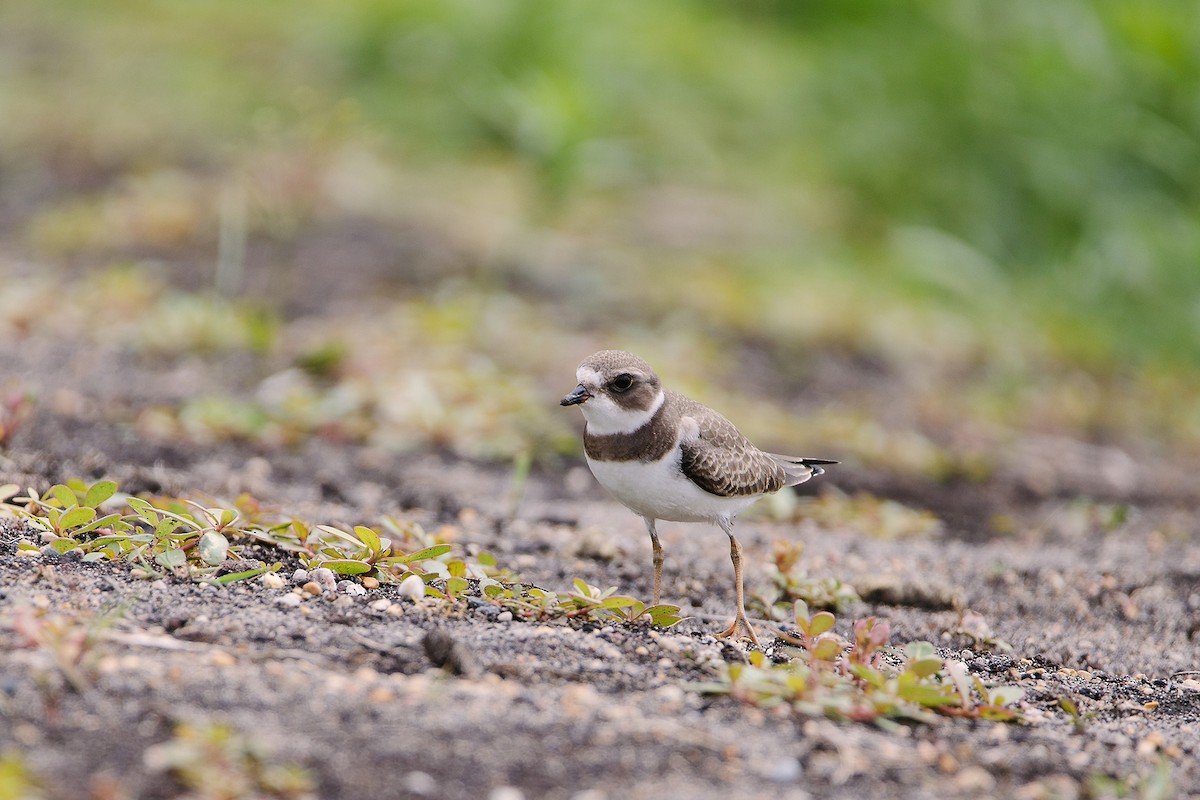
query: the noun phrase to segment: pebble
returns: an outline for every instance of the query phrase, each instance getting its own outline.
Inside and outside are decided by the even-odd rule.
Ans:
[[[370,609],[377,611],[386,611],[393,605],[392,601],[386,598],[381,598],[374,601],[369,605]]]
[[[275,572],[267,572],[262,575],[260,581],[263,586],[268,589],[282,589],[285,585],[285,580]]]
[[[438,788],[437,780],[429,774],[421,771],[414,771],[406,774],[401,781],[402,787],[409,793],[420,796],[429,796],[434,794]]]
[[[309,581],[309,574],[307,570],[303,569],[296,569],[292,575],[291,581],[294,585],[301,586]]]
[[[301,603],[301,598],[299,595],[289,592],[275,599],[275,603],[285,607],[298,607]]]
[[[401,582],[397,589],[400,596],[409,598],[414,603],[422,599],[425,595],[425,585],[423,580],[417,575],[410,575]]]
[[[235,657],[229,653],[222,650],[213,651],[212,658],[213,664],[220,667],[227,667],[234,666],[237,662]]]
[[[399,604],[392,604],[386,609],[385,613],[394,616],[398,617],[404,614],[404,607]]]
[[[336,589],[340,593],[354,597],[359,596],[364,596],[367,590],[359,583],[346,579],[337,582]]]
[[[496,621],[506,623],[512,621],[514,617],[511,611],[505,610],[496,615]]]
[[[330,569],[323,567],[315,569],[311,572],[310,577],[312,580],[317,582],[324,591],[332,592],[336,591],[337,583],[337,579],[335,573]]]
[[[381,584],[377,578],[370,576],[365,576],[361,578],[361,585],[366,589],[377,589]]]
[[[304,592],[314,596],[319,596],[322,592],[322,588],[316,581],[309,581],[302,586]]]
[[[492,789],[488,796],[488,800],[525,800],[525,794],[518,788],[506,785],[496,787]]]
[[[785,757],[773,761],[761,770],[761,775],[766,779],[774,783],[784,784],[797,782],[803,775],[803,767],[799,760],[794,757]]]

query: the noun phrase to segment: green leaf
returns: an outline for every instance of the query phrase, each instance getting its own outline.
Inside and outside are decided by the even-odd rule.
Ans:
[[[926,707],[935,707],[957,705],[961,703],[961,699],[950,686],[933,686],[922,684],[915,684],[900,687],[898,693],[901,698],[910,702],[914,702]]]
[[[465,563],[459,559],[448,563],[446,568],[451,576],[461,578],[466,576],[467,572]]]
[[[322,561],[320,565],[340,574],[351,575],[366,573],[373,569],[372,565],[363,561],[348,559],[331,559],[333,560]]]
[[[20,491],[20,487],[16,484],[5,484],[0,486],[0,502],[4,502],[12,498]]]
[[[49,491],[62,508],[69,508],[77,503],[77,499],[75,493],[68,487],[62,484],[55,484]]]
[[[111,526],[114,531],[119,530],[129,530],[130,527],[128,523],[122,521],[122,516],[119,514],[111,514],[96,519],[84,526],[73,531],[73,535],[78,535],[84,533],[90,532],[99,528],[107,527]]]
[[[91,486],[86,493],[84,505],[93,508],[97,508],[115,494],[118,488],[116,483],[112,481],[99,481]]]
[[[451,550],[452,546],[448,544],[442,544],[423,549],[409,554],[395,557],[392,559],[397,563],[408,563],[420,560],[432,559],[445,554]]]
[[[639,603],[635,598],[624,596],[613,596],[607,598],[600,603],[596,608],[605,609],[617,609],[631,607]]]
[[[1024,691],[1021,687],[1013,686],[997,686],[990,690],[987,697],[990,703],[997,706],[1007,706],[1017,702],[1023,697]]]
[[[850,668],[853,673],[858,677],[876,688],[883,688],[886,683],[886,677],[879,671],[861,664],[853,664]]]
[[[671,627],[681,621],[683,617],[679,616],[680,606],[661,604],[646,609],[646,613],[649,614],[652,624],[657,626],[666,627]]]
[[[155,561],[163,567],[172,568],[178,568],[183,566],[186,562],[186,553],[181,549],[177,548],[173,548],[160,553],[155,557]]]
[[[811,650],[814,657],[823,661],[835,661],[841,653],[842,649],[841,644],[836,640],[831,638],[819,639]]]
[[[926,641],[915,641],[907,643],[904,647],[904,652],[910,660],[916,661],[922,659],[936,657],[936,649],[932,644]]]
[[[197,550],[201,560],[210,565],[215,566],[222,563],[228,554],[229,543],[225,536],[215,531],[208,531],[201,536],[197,546]]]
[[[139,498],[134,497],[130,497],[126,502],[138,517],[152,526],[157,526],[159,519],[159,515],[156,509],[148,502]]]
[[[1016,719],[1019,715],[1018,711],[1010,708],[991,705],[982,705],[978,708],[979,716],[983,719],[993,721],[1010,721]]]
[[[934,657],[932,658],[923,658],[916,660],[910,662],[908,669],[917,676],[921,678],[932,676],[941,670],[943,663],[941,659]]]
[[[484,567],[495,567],[497,563],[496,557],[487,552],[480,552],[476,558],[477,562]]]
[[[823,611],[813,616],[810,622],[809,635],[815,637],[831,629],[834,625],[836,620],[833,614],[827,611]]]
[[[169,517],[163,517],[157,524],[154,533],[155,539],[162,540],[166,539],[171,536],[180,524],[177,520]]]
[[[282,566],[279,562],[271,566],[259,568],[235,573],[230,573],[216,578],[216,582],[221,585],[226,585],[235,582],[252,578],[265,573],[278,571]]]
[[[96,509],[84,506],[82,507],[75,507],[63,513],[59,521],[59,526],[61,530],[69,530],[84,525],[93,520],[96,516]]]
[[[451,596],[457,596],[469,588],[470,584],[465,578],[459,577],[452,577],[446,581],[446,593]]]
[[[69,538],[58,538],[50,543],[50,547],[57,553],[62,554],[77,547],[78,543]]]
[[[382,548],[380,539],[377,533],[371,528],[364,526],[355,526],[353,530],[355,534],[369,550],[373,553],[379,552]]]
[[[232,524],[238,517],[237,511],[233,509],[221,509],[218,518],[218,527],[225,528]],[[218,509],[214,509],[210,510],[215,513]]]

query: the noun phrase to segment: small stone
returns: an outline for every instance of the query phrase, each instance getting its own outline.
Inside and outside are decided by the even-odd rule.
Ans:
[[[785,757],[772,761],[761,770],[762,777],[774,783],[784,784],[797,782],[802,776],[803,768],[799,760],[794,757]]]
[[[309,581],[309,574],[307,570],[303,569],[296,569],[291,578],[293,585],[301,586]]]
[[[488,800],[525,800],[525,794],[517,787],[507,786],[499,786],[492,789],[488,796]]]
[[[370,576],[365,576],[361,578],[361,585],[366,589],[376,589],[381,585],[377,578]]]
[[[404,606],[397,604],[391,604],[388,608],[387,606],[385,613],[396,617],[404,615]]]
[[[980,766],[974,765],[965,768],[957,775],[954,781],[955,786],[964,792],[975,794],[980,793],[988,794],[995,786],[995,780],[987,770]]]
[[[364,596],[367,590],[359,583],[345,579],[337,582],[336,587],[338,592],[352,597],[359,596]]]
[[[215,650],[212,655],[212,661],[214,665],[221,667],[229,667],[234,666],[237,662],[235,657],[226,651],[220,650]]]
[[[334,595],[326,595],[327,598],[331,598],[334,607],[340,609],[344,609],[352,607],[354,603],[353,597],[346,595],[337,596],[334,600]]]
[[[514,619],[512,612],[505,610],[496,615],[496,621],[504,623],[510,622]]]
[[[276,573],[272,572],[267,572],[262,575],[260,581],[264,588],[271,589],[280,589],[285,586],[285,582],[283,578]]]
[[[275,603],[285,607],[298,607],[301,603],[301,597],[294,593],[289,592],[275,599]]]
[[[401,597],[406,597],[415,603],[422,599],[425,595],[425,583],[420,577],[414,574],[404,579],[398,586],[397,591]]]
[[[311,579],[317,582],[324,591],[332,592],[336,591],[337,581],[335,573],[330,569],[323,567],[312,570]]]
[[[316,581],[309,581],[302,586],[304,592],[314,596],[318,596],[322,594],[322,588]]]
[[[393,605],[392,601],[386,598],[381,598],[370,603],[369,608],[376,611],[386,611]]]
[[[411,794],[424,797],[431,796],[437,791],[438,787],[436,779],[429,774],[421,771],[414,771],[406,774],[401,782],[402,787]]]

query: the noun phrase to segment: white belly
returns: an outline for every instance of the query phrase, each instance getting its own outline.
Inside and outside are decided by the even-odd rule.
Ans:
[[[648,463],[634,461],[606,462],[587,459],[589,467],[601,485],[623,504],[639,515],[656,519],[684,522],[715,521],[721,517],[732,517],[755,502],[759,496],[741,497],[723,497],[706,492],[684,476],[679,467],[680,455],[678,448],[660,461]]]

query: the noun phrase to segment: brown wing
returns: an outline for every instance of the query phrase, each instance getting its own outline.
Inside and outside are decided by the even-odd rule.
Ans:
[[[757,495],[778,491],[786,485],[787,477],[784,467],[768,454],[758,449],[727,420],[712,410],[681,397],[682,414],[695,421],[699,433],[693,436],[684,436],[680,442],[682,451],[681,469],[684,475],[706,491],[716,495],[730,497]]]

